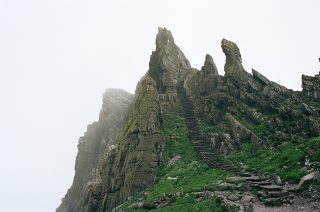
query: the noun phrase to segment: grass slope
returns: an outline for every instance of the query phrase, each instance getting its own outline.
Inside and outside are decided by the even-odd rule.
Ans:
[[[168,211],[172,212],[177,211],[223,211],[217,198],[212,198],[199,202],[197,200],[193,192],[202,192],[205,186],[209,190],[213,190],[215,186],[214,182],[225,177],[229,173],[215,169],[211,169],[205,164],[198,161],[188,136],[188,132],[185,119],[178,115],[171,114],[164,117],[164,128],[162,129],[162,133],[165,140],[165,150],[163,156],[163,162],[157,173],[158,179],[156,183],[146,191],[142,193],[134,200],[129,201],[120,207],[118,211],[144,211],[142,208],[135,209],[131,206],[138,202],[151,203],[164,197],[177,192],[182,192],[188,195],[184,195],[181,197],[173,197],[171,200],[169,205],[161,209],[157,209],[157,211]],[[181,159],[171,166],[168,165],[169,160],[177,155],[181,156]],[[177,180],[169,180],[168,177],[177,178]],[[233,209],[233,211],[237,211],[237,209]]]
[[[298,182],[301,177],[305,175],[308,169],[319,169],[320,149],[320,136],[300,143],[284,143],[280,145],[276,148],[272,148],[265,150],[261,150],[255,155],[250,154],[250,148],[246,147],[251,144],[246,143],[242,149],[242,151],[238,151],[230,155],[229,159],[233,161],[239,161],[244,163],[249,166],[249,170],[258,172],[276,174],[286,181],[293,181]],[[310,161],[310,166],[306,168],[307,167],[302,166],[307,155]]]

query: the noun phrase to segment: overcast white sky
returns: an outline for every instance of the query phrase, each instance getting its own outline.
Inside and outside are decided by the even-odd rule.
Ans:
[[[155,37],[158,26],[164,26],[171,30],[176,42],[190,61],[193,67],[201,68],[206,52],[213,56],[221,75],[223,73],[224,57],[220,45],[222,38],[230,39],[237,43],[241,51],[245,68],[249,71],[253,67],[274,81],[296,90],[300,90],[301,74],[315,75],[320,69],[318,58],[320,54],[320,1],[316,0],[232,1],[209,1],[163,0],[159,1],[147,0],[142,1],[72,0],[0,0],[0,134],[1,138],[0,159],[0,211],[15,211],[38,212],[54,211],[72,182],[78,138],[83,134],[88,124],[96,120],[102,103],[102,94],[107,87],[123,88],[133,94],[137,82],[147,70],[151,51],[155,49]]]

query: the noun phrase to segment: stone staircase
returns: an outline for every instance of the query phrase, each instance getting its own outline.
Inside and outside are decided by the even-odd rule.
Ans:
[[[236,190],[243,191],[251,191],[255,193],[260,201],[267,205],[273,206],[277,206],[282,205],[287,203],[291,203],[292,198],[294,198],[294,188],[286,185],[280,184],[282,185],[277,185],[273,179],[259,176],[254,174],[244,173],[239,176],[233,177],[227,177],[225,181],[229,184],[237,185],[235,186],[229,186]]]
[[[200,133],[197,120],[194,111],[194,107],[192,103],[188,97],[187,97],[185,88],[183,87],[183,83],[179,83],[177,89],[179,98],[183,108],[184,112],[184,117],[185,117],[188,129],[188,135],[192,143],[192,144],[200,159],[210,167],[214,168],[218,168],[233,172],[234,173],[238,173],[239,168],[237,168],[221,154],[213,151],[209,143],[205,137]]]

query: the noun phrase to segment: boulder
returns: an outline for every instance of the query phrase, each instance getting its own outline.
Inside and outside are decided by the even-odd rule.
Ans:
[[[181,159],[181,156],[179,155],[174,156],[172,159],[169,160],[168,165],[169,166],[173,166],[177,161]]]
[[[280,177],[276,175],[274,177],[273,175],[273,180],[275,184],[281,186],[279,185],[283,185],[283,182],[282,182]]]

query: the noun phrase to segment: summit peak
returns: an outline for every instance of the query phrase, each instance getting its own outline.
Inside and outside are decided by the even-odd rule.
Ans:
[[[169,43],[173,43],[174,45],[174,39],[172,35],[171,31],[164,27],[162,28],[163,27],[158,27],[158,33],[156,37],[156,48],[158,49],[168,44]]]

